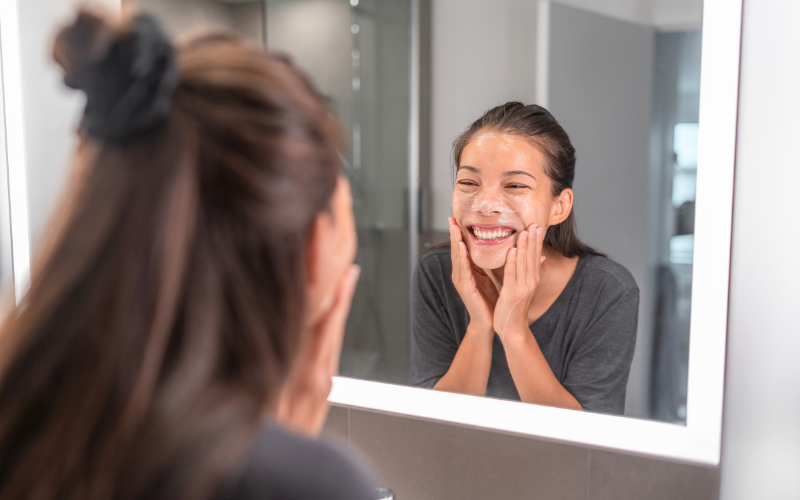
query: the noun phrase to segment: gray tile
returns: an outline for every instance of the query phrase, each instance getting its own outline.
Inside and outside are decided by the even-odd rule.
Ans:
[[[365,411],[350,408],[350,447],[367,456],[382,478],[384,484],[396,493],[398,500],[466,500],[548,498],[584,500],[586,492],[587,449],[529,438],[424,420],[406,418],[383,413]]]
[[[325,436],[335,439],[342,443],[346,444],[348,440],[348,408],[332,404],[322,432]]]
[[[719,496],[719,469],[717,468],[598,450],[589,450],[589,479],[588,500],[616,500],[637,499],[660,500],[672,499],[689,500],[717,500]]]

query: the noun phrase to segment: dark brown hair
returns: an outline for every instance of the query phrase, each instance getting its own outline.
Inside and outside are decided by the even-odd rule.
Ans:
[[[459,166],[463,151],[477,133],[483,130],[491,130],[525,138],[545,156],[546,160],[545,172],[552,182],[551,195],[558,196],[564,189],[571,188],[574,180],[576,159],[575,151],[566,132],[549,112],[541,106],[533,105],[525,105],[519,102],[508,102],[487,111],[456,139],[453,146],[454,172]],[[574,209],[564,221],[559,224],[548,228],[543,244],[567,257],[601,254],[581,241],[577,234]]]
[[[70,190],[33,272],[29,291],[3,324],[0,382],[0,499],[79,499],[200,498],[212,495],[224,473],[241,462],[293,364],[303,331],[306,244],[316,215],[328,208],[339,174],[340,131],[318,94],[289,62],[222,33],[192,38],[176,48],[180,78],[167,119],[154,130],[128,144],[108,144],[82,137]],[[89,66],[105,45],[124,35],[126,27],[85,12],[56,39],[56,59],[68,71]]]

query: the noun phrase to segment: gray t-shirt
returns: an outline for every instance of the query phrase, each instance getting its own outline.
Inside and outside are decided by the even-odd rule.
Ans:
[[[580,257],[575,273],[552,306],[529,327],[557,380],[576,398],[584,410],[621,415],[624,411],[626,386],[635,345],[638,312],[639,290],[631,274],[622,266],[603,256],[588,255]],[[414,343],[410,381],[413,386],[432,388],[448,370],[465,335],[470,317],[451,280],[452,266],[449,246],[432,250],[422,256],[415,272],[412,298]],[[500,339],[495,335],[486,396],[514,400],[520,399],[511,375]]]
[[[362,463],[336,443],[323,439],[308,439],[273,424],[267,427],[258,438],[243,470],[231,476],[214,499],[219,500],[372,500],[376,498],[375,483],[371,471]]]

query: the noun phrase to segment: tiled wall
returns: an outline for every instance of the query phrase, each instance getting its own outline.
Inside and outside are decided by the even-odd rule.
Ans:
[[[324,433],[346,443],[351,450],[364,456],[374,467],[383,485],[393,490],[398,500],[577,499],[716,500],[719,496],[719,469],[565,444],[544,440],[340,406],[333,406]]]

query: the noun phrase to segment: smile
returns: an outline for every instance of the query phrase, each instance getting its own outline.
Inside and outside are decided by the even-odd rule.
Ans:
[[[502,226],[475,225],[469,227],[469,232],[477,244],[498,244],[504,242],[512,236],[517,231],[511,228]]]

